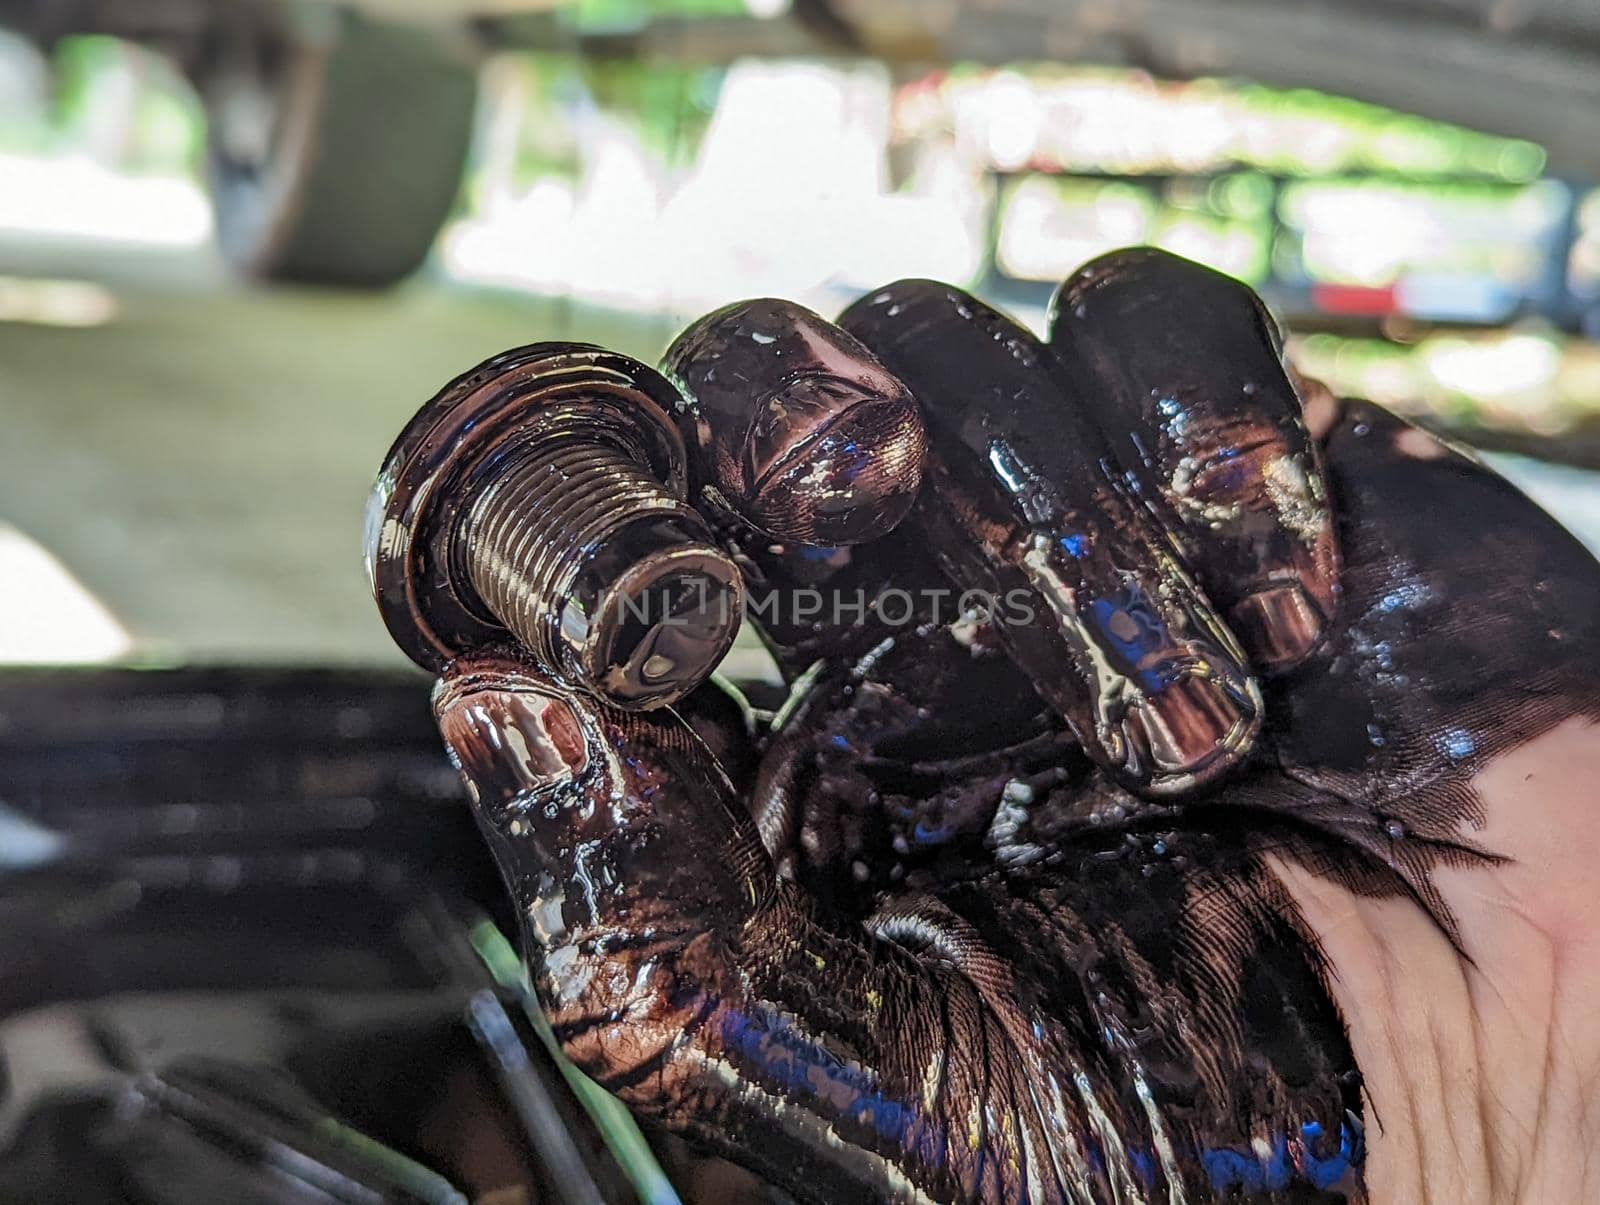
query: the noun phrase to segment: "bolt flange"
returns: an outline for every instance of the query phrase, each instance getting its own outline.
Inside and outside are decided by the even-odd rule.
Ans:
[[[373,490],[367,513],[366,566],[379,609],[395,642],[417,663],[435,672],[470,649],[514,635],[549,672],[623,707],[642,709],[671,703],[704,678],[731,645],[738,626],[741,585],[737,570],[687,503],[683,442],[670,416],[681,400],[674,387],[648,366],[625,356],[581,343],[542,343],[500,354],[452,382],[413,417],[390,450]]]

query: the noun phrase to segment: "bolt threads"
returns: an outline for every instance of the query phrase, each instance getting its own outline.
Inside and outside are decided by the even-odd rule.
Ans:
[[[670,682],[644,683],[637,665],[620,671],[610,663],[627,660],[642,637],[636,624],[625,633],[627,614],[614,595],[641,592],[669,573],[679,578],[701,575],[718,591],[728,589],[737,572],[713,546],[699,516],[651,476],[642,459],[620,444],[594,438],[547,433],[511,455],[468,508],[461,529],[463,559],[469,581],[484,606],[548,669],[574,682],[584,682],[626,706],[657,706],[682,694]],[[628,574],[643,554],[662,566],[659,573]],[[673,677],[688,667],[671,665]],[[722,622],[737,625],[736,614]]]
[[[475,501],[467,518],[467,563],[470,579],[485,605],[544,665],[566,668],[560,640],[561,621],[573,587],[591,550],[617,527],[648,514],[679,515],[688,511],[624,452],[609,445],[565,438],[531,446],[517,464],[506,467]]]

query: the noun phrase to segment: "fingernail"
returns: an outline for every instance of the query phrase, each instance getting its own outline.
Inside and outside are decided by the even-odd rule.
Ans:
[[[752,519],[776,538],[832,547],[864,542],[889,533],[908,512],[920,487],[927,444],[920,419],[910,398],[868,398],[852,404],[789,448],[756,479],[747,503]]]
[[[682,333],[667,352],[662,367],[693,403],[682,419],[686,436],[699,446],[700,470],[728,503],[763,531],[783,542],[823,546],[864,542],[886,534],[906,513],[920,484],[926,439],[917,405],[902,383],[854,338],[804,307],[774,298],[734,304],[698,320]]]
[[[1204,669],[1173,682],[1158,693],[1132,702],[1122,722],[1122,732],[1128,744],[1123,764],[1147,783],[1146,791],[1153,794],[1177,793],[1208,783],[1237,764],[1250,751],[1261,725],[1261,699],[1252,681],[1244,678],[1230,684]]]
[[[1198,598],[1186,606],[1160,594],[1126,586],[1089,604],[1086,614],[1095,620],[1080,627],[1082,641],[1101,672],[1090,679],[1091,697],[1108,767],[1130,788],[1146,794],[1168,794],[1190,789],[1216,778],[1247,756],[1259,731],[1263,706],[1260,693],[1231,638]],[[1095,583],[1083,582],[1083,593],[1093,591]]]
[[[1327,628],[1326,617],[1299,583],[1284,583],[1267,587],[1245,597],[1234,606],[1229,616],[1234,632],[1251,652],[1260,669],[1280,671],[1299,663],[1318,646]]]
[[[498,680],[496,675],[478,675],[441,683],[434,704],[440,732],[475,800],[488,804],[507,802],[526,791],[564,784],[582,774],[588,762],[582,726],[572,704],[550,690],[515,681]]]
[[[1029,600],[1030,621],[996,625],[1006,651],[1077,732],[1091,755],[1131,791],[1156,794],[1181,790],[1217,776],[1246,757],[1260,723],[1261,701],[1233,638],[1177,560],[1169,535],[1116,468],[1104,436],[1091,425],[1082,392],[1051,350],[1024,328],[958,289],[925,281],[902,281],[861,299],[841,316],[841,325],[865,341],[916,398],[926,417],[932,467],[942,486],[927,492],[910,519],[958,587]]]

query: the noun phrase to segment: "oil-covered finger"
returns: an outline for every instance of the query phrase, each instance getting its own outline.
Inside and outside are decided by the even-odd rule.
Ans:
[[[1279,330],[1257,295],[1247,285],[1211,269],[1154,248],[1135,248],[1107,254],[1087,264],[1063,284],[1053,306],[1050,340],[1084,404],[1090,408],[1119,461],[1170,516],[1193,572],[1261,669],[1276,671],[1298,664],[1320,643],[1334,615],[1338,595],[1339,555],[1323,466],[1282,358]]]
[[[1130,788],[1148,794],[1171,794],[1211,781],[1247,756],[1260,725],[1260,697],[1237,643],[1190,579],[1166,534],[1128,490],[1107,446],[1048,346],[1007,318],[954,287],[915,279],[881,288],[847,309],[839,322],[873,351],[917,396],[930,437],[928,480],[912,519],[951,577],[987,610],[1011,656],[1072,725],[1090,753]]]
[[[505,878],[516,885],[533,937],[548,953],[652,923],[707,927],[737,925],[771,873],[718,758],[681,718],[666,708],[649,714],[623,711],[559,684],[516,648],[491,646],[450,663],[434,692],[434,710],[447,750],[460,772]],[[608,883],[606,891],[575,890],[573,884]]]
[[[983,1160],[945,1117],[922,1118],[921,1085],[901,1068],[925,1066],[948,1045],[1001,1049],[1001,1036],[971,986],[851,929],[827,927],[797,885],[776,880],[745,810],[707,747],[669,710],[626,712],[561,688],[514,650],[487,650],[450,664],[435,691],[435,714],[521,918],[535,990],[564,1054],[624,1104],[707,1151],[734,1160],[799,1202],[902,1200],[913,1185],[918,1199],[956,1199],[959,1172]],[[1017,1143],[996,1138],[989,1163],[1015,1165]],[[1062,1123],[1083,1126],[1076,1108]]]
[[[904,386],[856,340],[805,308],[784,300],[761,299],[734,304],[699,319],[679,336],[665,354],[662,367],[688,397],[691,408],[682,421],[701,478],[696,488],[709,485],[732,510],[764,533],[782,542],[828,547],[858,544],[886,535],[905,516],[920,487],[926,443],[916,404]]]
[[[1583,545],[1515,487],[1469,456],[1371,403],[1348,400],[1325,445],[1345,551],[1343,617],[1311,671],[1287,682],[1275,747],[1300,784],[1320,786],[1358,842],[1383,851],[1386,862],[1424,866],[1486,826],[1478,779],[1498,756],[1571,718],[1600,713],[1600,565]]]

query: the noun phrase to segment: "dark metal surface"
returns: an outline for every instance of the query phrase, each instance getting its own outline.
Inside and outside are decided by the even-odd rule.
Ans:
[[[47,1202],[462,1202],[503,1190],[514,1200],[622,1201],[637,1196],[537,1031],[514,957],[489,916],[504,899],[428,714],[426,683],[418,677],[336,671],[23,672],[0,675],[0,1048],[0,1202]]]
[[[454,561],[453,537],[467,490],[464,485],[503,449],[506,440],[546,404],[572,399],[574,385],[591,394],[602,380],[610,392],[627,395],[630,403],[650,404],[631,378],[632,359],[581,344],[549,344],[502,353],[455,378],[413,415],[387,452],[368,504],[364,545],[367,573],[384,622],[395,642],[417,663],[435,671],[462,649],[501,637],[505,631],[472,595]],[[660,431],[658,471],[682,492],[683,449],[668,418],[672,389],[663,382],[655,404],[662,412],[651,428]]]

